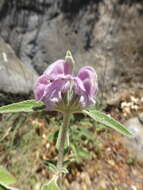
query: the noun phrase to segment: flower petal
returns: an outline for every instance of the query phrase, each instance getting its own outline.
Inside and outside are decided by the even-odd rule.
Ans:
[[[58,79],[53,81],[48,85],[46,87],[44,91],[43,100],[45,103],[49,111],[50,110],[54,108],[50,108],[52,107],[54,107],[54,105],[62,100],[62,93],[65,93],[70,87],[69,82],[70,84],[69,80],[70,79],[65,77],[65,78],[60,77],[62,78],[59,77]],[[50,107],[49,106],[50,104]]]
[[[44,73],[46,75],[50,78],[48,79],[52,79],[54,80],[56,79],[58,75],[67,75],[72,73],[72,65],[71,65],[64,60],[58,60],[52,64],[48,67]]]
[[[86,67],[81,68],[77,75],[77,78],[79,79],[76,79],[75,92],[76,93],[81,96],[80,101],[83,107],[88,106],[95,103],[95,100],[97,92],[98,87],[97,84],[97,77],[96,72],[93,67],[88,66],[84,66]]]
[[[45,89],[45,87],[49,84],[49,80],[48,80],[46,75],[42,75],[39,77],[38,78],[36,82],[34,87],[34,91],[35,99],[38,101],[40,101],[43,97]]]

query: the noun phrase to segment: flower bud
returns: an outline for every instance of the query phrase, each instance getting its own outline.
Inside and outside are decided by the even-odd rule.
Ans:
[[[70,70],[73,71],[75,63],[75,62],[72,55],[70,51],[68,50],[66,53],[65,59],[66,63],[67,65],[68,63],[68,68],[72,69]]]

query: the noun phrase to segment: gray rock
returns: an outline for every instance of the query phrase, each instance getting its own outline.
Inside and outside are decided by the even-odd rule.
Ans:
[[[2,8],[4,4],[4,0],[1,0],[0,3],[0,10]]]
[[[32,66],[28,64],[24,64],[19,60],[10,46],[11,45],[6,44],[2,38],[0,38],[0,92],[15,94],[28,94],[32,91],[34,82],[37,77],[37,75]]]
[[[139,118],[137,117],[136,117],[129,119],[126,123],[125,121],[125,125],[128,129],[128,130],[132,132],[133,136],[134,137],[124,137],[124,141],[125,145],[129,151],[129,154],[130,152],[131,156],[133,156],[137,158],[137,160],[142,161],[143,161],[143,123],[141,123]]]
[[[131,85],[137,88],[142,88],[143,58],[142,50],[143,38],[143,26],[142,24],[143,16],[142,12],[143,8],[143,4],[139,1],[131,1],[109,0],[95,1],[91,0],[87,1],[77,0],[53,0],[12,0],[14,1],[5,0],[2,7],[1,5],[0,15],[1,23],[0,21],[1,35],[6,41],[11,44],[17,55],[24,63],[30,63],[41,74],[49,64],[59,58],[64,58],[67,49],[71,49],[76,61],[76,72],[82,65],[91,65],[95,67],[98,73],[100,86],[105,90],[116,91],[121,87],[126,88]]]
[[[141,114],[140,112],[138,118],[140,122],[141,123],[143,124],[143,112]]]

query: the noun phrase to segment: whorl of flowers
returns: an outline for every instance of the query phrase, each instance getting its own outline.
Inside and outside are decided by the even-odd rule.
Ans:
[[[77,76],[73,76],[72,74],[74,65],[74,61],[70,52],[68,51],[66,55],[65,60],[58,60],[50,65],[41,76],[39,76],[37,80],[35,85],[34,90],[35,97],[37,101],[43,101],[49,111],[55,110],[63,112],[68,111],[73,113],[82,110],[82,108],[89,106],[96,103],[95,102],[98,88],[97,80],[97,76],[96,72],[94,68],[90,66],[85,66],[81,68],[77,74]]]

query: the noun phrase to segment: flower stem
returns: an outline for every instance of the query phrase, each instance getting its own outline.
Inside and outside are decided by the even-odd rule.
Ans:
[[[58,184],[60,187],[61,189],[62,187],[62,173],[59,171],[61,171],[63,167],[64,155],[64,149],[67,136],[67,133],[70,121],[70,116],[71,114],[67,112],[66,111],[63,115],[63,126],[61,126],[60,132],[59,147],[59,151],[57,164],[57,168],[59,172],[59,175]]]
[[[63,116],[63,126],[60,127],[62,127],[61,129],[61,133],[59,145],[59,153],[58,158],[57,167],[59,170],[62,169],[63,165],[64,155],[64,150],[65,142],[67,137],[67,133],[70,121],[70,116],[71,114],[67,112],[68,113],[64,113]]]

